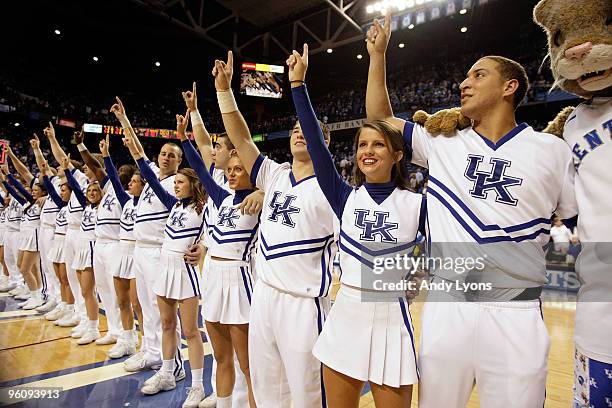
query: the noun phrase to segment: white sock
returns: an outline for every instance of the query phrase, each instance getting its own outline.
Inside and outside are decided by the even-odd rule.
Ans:
[[[218,397],[217,395],[217,403],[216,407],[219,408],[231,408],[232,406],[232,395],[230,394],[229,396],[225,397]]]
[[[174,367],[174,359],[170,359],[168,360],[162,360],[162,365],[160,371],[161,375],[171,376],[173,375]]]
[[[133,337],[132,330],[122,330],[121,336],[121,340],[127,343],[132,343],[133,339]]]
[[[193,369],[191,370],[192,378],[192,382],[191,387],[194,388],[199,388],[203,390],[203,369]]]
[[[98,326],[99,322],[98,320],[88,320],[87,323],[87,329],[90,330],[98,330]]]

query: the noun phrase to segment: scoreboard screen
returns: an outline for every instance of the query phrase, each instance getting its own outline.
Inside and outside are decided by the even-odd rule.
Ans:
[[[281,98],[283,93],[282,86],[283,81],[281,76],[284,72],[284,66],[273,65],[254,63],[242,63],[242,69],[240,87],[240,93],[249,96],[253,96],[273,98]]]

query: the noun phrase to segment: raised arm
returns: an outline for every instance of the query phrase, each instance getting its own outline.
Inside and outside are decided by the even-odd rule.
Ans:
[[[20,195],[24,197],[28,202],[32,203],[34,200],[32,196],[19,181],[13,175],[9,173],[7,177],[9,183],[16,188]]]
[[[212,141],[210,135],[205,127],[202,119],[197,107],[197,95],[196,82],[193,82],[192,91],[182,92],[182,95],[188,109],[191,120],[194,137],[207,169],[211,167],[214,162],[212,153],[213,149]],[[179,134],[181,141],[188,140],[184,131],[183,134]]]
[[[17,192],[7,181],[7,176],[10,174],[8,170],[8,166],[6,163],[0,167],[0,180],[6,192],[22,205],[25,205],[28,201],[21,196]]]
[[[57,141],[55,131],[53,126],[51,122],[49,122],[49,126],[44,129],[43,132],[48,139],[49,140],[53,156],[58,163],[62,163],[67,156],[65,152]],[[70,168],[73,168],[72,164],[70,164]]]
[[[389,97],[386,81],[386,52],[391,33],[391,27],[390,16],[388,13],[385,17],[384,26],[381,26],[376,18],[367,33],[367,48],[370,58],[366,96],[366,112],[368,120],[385,120],[391,123],[400,130],[403,130],[405,121],[394,117]]]
[[[137,149],[134,139],[129,135],[125,135],[123,141],[126,147],[129,149],[130,153],[136,162],[140,170],[142,176],[151,187],[156,195],[168,210],[170,211],[174,205],[178,202],[178,199],[166,191],[161,184],[153,171],[147,163],[145,158]]]
[[[116,196],[122,208],[130,200],[130,196],[126,193],[122,184],[121,184],[119,176],[116,168],[109,154],[109,149],[110,145],[109,140],[109,135],[105,135],[107,137],[99,142],[100,151],[103,157],[105,167],[110,181],[112,185]]]
[[[216,59],[212,74],[215,78],[215,86],[217,93],[217,97],[225,129],[241,160],[247,172],[251,174],[253,166],[256,160],[260,155],[260,151],[252,140],[250,132],[246,123],[236,104],[231,87],[231,81],[233,73],[233,56],[232,51],[228,51],[228,56],[227,63]]]
[[[34,177],[27,167],[24,165],[14,153],[9,145],[5,145],[5,150],[8,154],[8,156],[11,160],[16,170],[24,179],[29,186],[34,178]]]
[[[30,139],[30,144],[32,148],[35,158],[37,166],[40,170],[43,176],[49,174],[47,173],[54,174],[50,170],[40,148],[40,141],[37,135],[33,133],[33,137],[34,138]],[[43,169],[44,166],[44,171]]]
[[[121,100],[116,96],[116,103],[112,105],[110,111],[114,114],[121,124],[124,130],[124,134],[130,136],[133,140],[135,147],[138,151],[146,160],[147,158],[143,148],[136,134],[127,117],[124,106]]]
[[[205,164],[192,144],[191,141],[185,138],[181,137],[182,142],[181,142],[185,156],[190,166],[197,174],[205,189],[217,207],[219,207],[224,198],[228,196],[228,192],[216,184],[216,183],[205,166]],[[188,116],[177,115],[177,133],[185,135],[184,134],[188,121]]]
[[[64,171],[67,181],[72,190],[76,197],[79,203],[83,207],[85,207],[87,203],[86,198],[84,194],[81,189],[81,187],[76,179],[73,175],[71,169],[67,168],[66,158],[63,163]],[[68,160],[69,163],[69,159]]]
[[[46,173],[43,177],[43,183],[45,186],[49,195],[54,203],[55,203],[57,207],[61,208],[67,205],[67,202],[63,201],[58,193],[55,188],[55,187]]]
[[[77,144],[77,147],[83,161],[94,174],[99,183],[101,184],[105,182],[107,176],[106,172],[95,157],[91,154],[87,148],[84,143],[84,132],[82,128],[80,131],[75,132],[74,137]]]
[[[302,131],[306,140],[306,145],[313,164],[318,183],[338,218],[341,219],[346,201],[352,190],[348,184],[343,181],[334,164],[333,159],[326,145],[322,131],[312,107],[304,81],[308,64],[308,47],[305,43],[302,56],[295,49],[287,61],[292,91],[292,95]]]

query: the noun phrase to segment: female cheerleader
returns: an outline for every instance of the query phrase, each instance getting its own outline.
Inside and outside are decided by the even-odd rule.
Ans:
[[[216,183],[207,169],[213,163],[204,163],[185,134],[188,118],[188,111],[185,117],[177,115],[177,133],[182,142],[184,152],[189,164],[196,172],[214,204],[209,210],[209,261],[206,267],[202,311],[217,364],[216,380],[217,408],[231,407],[235,379],[234,350],[247,383],[250,407],[255,407],[250,379],[248,357],[248,327],[251,295],[253,288],[250,270],[250,261],[251,251],[256,242],[259,220],[259,213],[253,215],[241,214],[239,207],[245,198],[255,190],[248,175],[236,153],[230,157],[226,172],[230,191],[226,190]],[[196,109],[194,116],[194,126],[202,125],[202,119]],[[211,155],[205,155],[211,161]]]
[[[40,225],[40,221],[41,207],[37,201],[40,198],[44,198],[47,193],[45,188],[38,184],[34,183],[31,189],[31,194],[26,189],[15,177],[10,174],[3,174],[9,182],[4,181],[5,187],[11,196],[21,204],[24,208],[24,218],[21,224],[22,238],[21,243],[19,247],[21,262],[18,264],[23,277],[30,291],[30,299],[19,305],[25,310],[29,310],[34,309],[43,305],[42,282],[41,272],[39,269],[39,246],[38,237]],[[10,185],[12,184],[19,192],[19,193]]]
[[[122,210],[120,221],[120,240],[119,255],[113,269],[113,281],[121,316],[123,331],[115,346],[110,349],[107,355],[111,358],[118,358],[135,353],[138,340],[137,334],[134,330],[134,311],[136,311],[139,322],[143,322],[142,310],[138,301],[133,265],[133,256],[135,241],[133,234],[137,203],[144,186],[144,182],[139,173],[134,173],[128,184],[128,192],[125,191],[116,168],[109,154],[110,143],[108,134],[99,144],[100,151],[104,159],[105,168]],[[144,336],[142,323],[140,324],[141,334]]]
[[[193,169],[179,169],[175,177],[174,184],[175,197],[165,190],[153,171],[146,162],[136,145],[130,131],[123,140],[141,170],[141,174],[151,187],[160,200],[170,212],[166,224],[160,258],[159,271],[153,289],[156,295],[162,326],[162,366],[159,372],[147,380],[141,390],[145,394],[154,394],[162,390],[170,390],[176,388],[174,369],[180,369],[180,364],[175,368],[176,349],[178,340],[176,332],[177,324],[177,309],[180,309],[182,330],[187,340],[192,374],[192,385],[182,408],[196,408],[204,398],[204,391],[202,382],[204,353],[202,340],[198,326],[198,310],[200,295],[198,272],[195,268],[184,261],[184,255],[190,246],[199,239],[203,228],[203,208],[206,201],[206,194]]]
[[[335,167],[309,99],[304,81],[308,63],[308,49],[305,43],[303,55],[294,51],[287,61],[294,102],[318,182],[340,222],[340,265],[342,286],[312,353],[324,364],[323,374],[328,404],[332,407],[358,407],[360,394],[365,381],[369,381],[376,407],[405,407],[411,404],[412,385],[419,381],[411,320],[403,291],[377,292],[373,284],[372,263],[378,257],[392,257],[396,254],[405,253],[412,247],[425,211],[424,196],[408,191],[404,176],[403,134],[385,122],[377,121],[367,123],[360,128],[355,137],[355,189],[344,182]],[[367,296],[372,296],[372,301],[367,301]]]
[[[95,287],[95,280],[93,270],[93,248],[95,244],[95,229],[97,210],[102,197],[102,192],[97,181],[90,182],[84,195],[79,185],[69,168],[70,163],[69,156],[65,156],[61,163],[68,182],[76,196],[79,203],[84,209],[78,239],[78,244],[71,267],[76,271],[85,305],[88,320],[85,332],[79,337],[80,332],[74,333],[72,338],[79,338],[76,344],[83,345],[88,344],[100,338],[98,315],[98,302]]]
[[[60,285],[60,306],[46,314],[45,318],[50,321],[54,321],[57,326],[64,327],[74,326],[79,323],[74,314],[74,298],[68,280],[67,272],[64,257],[64,243],[67,226],[66,213],[68,209],[67,205],[72,193],[72,190],[63,176],[59,181],[60,188],[59,195],[50,178],[52,174],[46,161],[42,161],[40,170],[43,176],[43,182],[47,189],[49,195],[56,206],[60,209],[55,219],[55,224],[54,233],[49,252],[45,254],[52,264]]]

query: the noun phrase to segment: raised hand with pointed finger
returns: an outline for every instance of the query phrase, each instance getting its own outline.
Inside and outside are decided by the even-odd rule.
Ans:
[[[39,149],[40,147],[40,141],[37,135],[34,132],[33,137],[30,141],[29,141],[32,148],[33,149]]]
[[[52,123],[48,121],[48,125],[43,131],[46,137],[50,139],[55,138],[55,131]]]
[[[73,135],[76,144],[79,144],[83,143],[84,139],[84,131],[82,127],[80,130],[74,132]]]
[[[303,52],[301,56],[296,50],[293,50],[291,55],[288,58],[286,62],[288,66],[289,73],[289,78],[290,82],[299,81],[305,81],[306,72],[308,67],[308,45],[305,43],[303,46]]]
[[[187,140],[186,131],[189,121],[189,108],[183,117],[183,115],[176,115],[177,129],[177,133],[181,141]]]
[[[116,96],[116,103],[111,106],[110,111],[112,113],[116,116],[120,122],[123,118],[127,119],[127,118],[124,106],[122,102],[118,96]]]
[[[375,54],[384,55],[387,49],[387,48],[391,34],[391,18],[389,13],[385,17],[382,27],[377,18],[375,19],[372,26],[368,30],[366,37],[367,49],[370,56]]]
[[[189,111],[196,111],[197,109],[197,98],[196,83],[194,80],[192,87],[192,91],[188,91],[182,92],[182,96],[184,100]]]
[[[109,136],[107,133],[106,137],[99,142],[99,148],[101,153],[103,157],[108,157],[110,156],[109,152],[110,144],[109,140]]]
[[[227,63],[220,60],[215,60],[214,66],[212,72],[212,74],[215,79],[215,88],[217,92],[226,91],[231,88],[231,84],[233,73],[233,54],[230,49],[227,56]]]

